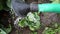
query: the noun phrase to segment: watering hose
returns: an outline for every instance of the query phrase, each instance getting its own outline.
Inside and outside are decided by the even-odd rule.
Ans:
[[[40,12],[49,12],[60,13],[60,4],[54,4],[50,3],[47,3],[43,4],[33,4],[30,6],[32,6],[31,10],[35,11],[34,10],[36,11],[37,10]]]
[[[55,4],[48,3],[44,4],[38,4],[38,11],[41,12],[49,12],[60,13],[60,4]]]

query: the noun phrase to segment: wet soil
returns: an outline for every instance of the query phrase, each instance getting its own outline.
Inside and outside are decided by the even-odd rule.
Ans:
[[[40,16],[41,21],[40,19],[40,21],[42,25],[40,29],[36,31],[39,33],[37,34],[42,34],[42,33],[44,30],[46,26],[50,26],[51,24],[51,23],[55,22],[59,23],[60,21],[60,14],[54,13],[41,13]],[[21,30],[21,33],[24,34],[30,34],[32,32],[28,29],[30,28],[23,28],[25,29]],[[39,0],[39,3],[47,3],[51,1],[44,0],[46,1],[42,0]],[[12,31],[12,33],[10,34],[18,34],[14,31],[16,30]]]

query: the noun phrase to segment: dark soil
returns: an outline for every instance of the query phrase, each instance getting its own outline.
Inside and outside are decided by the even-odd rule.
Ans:
[[[43,31],[46,26],[50,26],[52,24],[50,23],[56,22],[60,22],[60,16],[58,14],[54,13],[41,13],[40,15],[41,21],[40,21],[42,25],[40,29],[36,31],[39,33],[37,34],[42,34]],[[24,29],[20,31],[20,33],[25,34],[30,34],[32,32],[28,29],[30,28],[24,28]],[[47,3],[52,1],[46,0],[38,0],[40,4],[41,3]],[[13,30],[11,34],[17,34],[15,29],[14,32]],[[30,1],[31,2],[30,0],[28,2]]]

